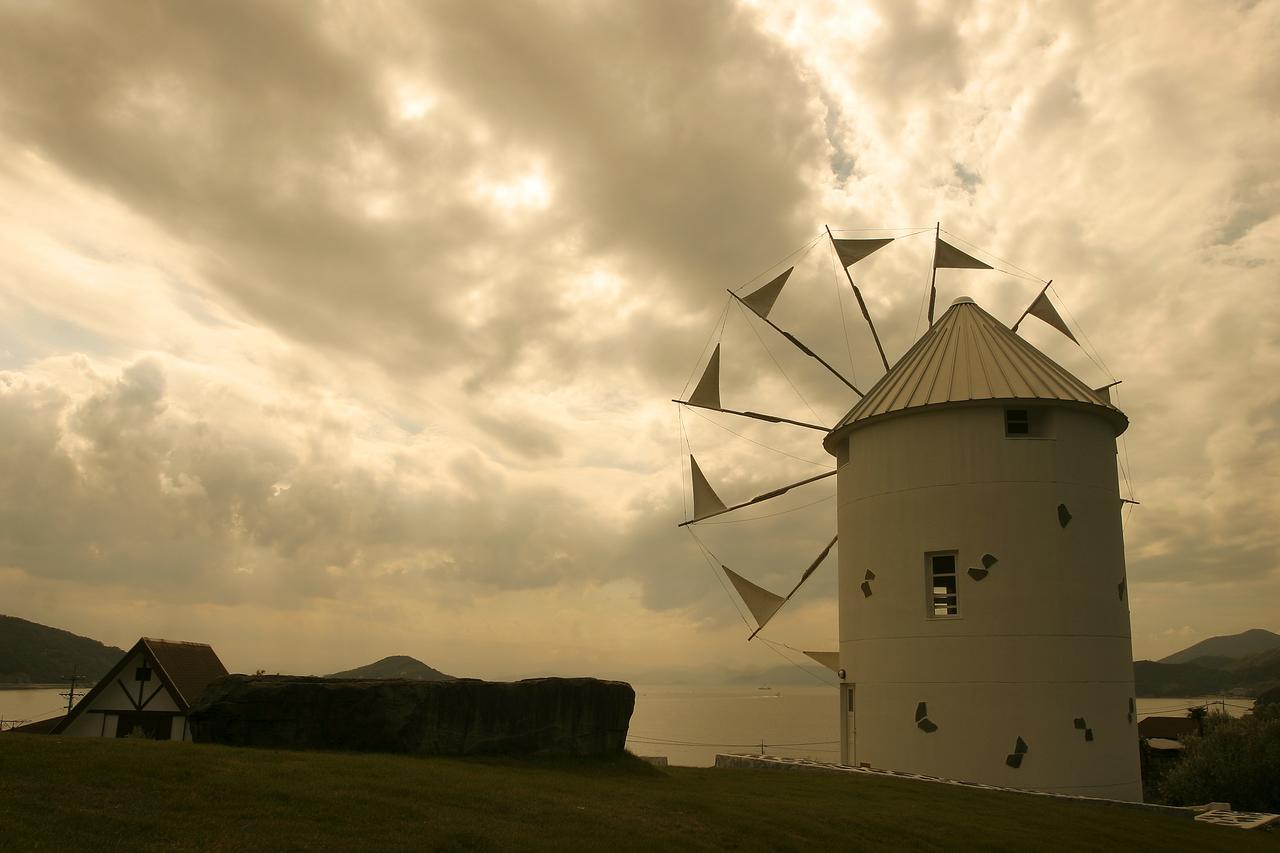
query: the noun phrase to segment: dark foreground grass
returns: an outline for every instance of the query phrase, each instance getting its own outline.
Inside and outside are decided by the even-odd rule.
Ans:
[[[905,781],[761,770],[655,769],[629,757],[617,760],[473,760],[236,749],[217,746],[0,734],[0,850],[610,850],[957,850],[1263,850],[1280,853],[1280,834],[1219,828],[1138,811]]]

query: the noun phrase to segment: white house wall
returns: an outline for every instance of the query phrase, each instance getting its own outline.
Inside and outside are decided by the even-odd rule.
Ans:
[[[984,404],[905,414],[855,429],[849,436],[848,462],[838,472],[838,498],[841,665],[856,691],[856,739],[846,745],[845,761],[995,784],[1136,800],[1141,800],[1136,727],[1131,711],[1134,681],[1113,426],[1085,409],[1053,404],[1049,438],[1007,438],[1003,404]],[[929,619],[925,553],[956,550],[959,616]],[[975,581],[966,570],[981,567],[985,553],[997,558],[984,579]],[[1005,762],[1021,737],[1027,750],[1016,770]],[[922,701],[933,732],[922,731],[915,717]],[[1065,529],[1059,522],[1058,505],[1064,504],[1072,517]]]
[[[145,655],[137,652],[120,671],[89,704],[80,709],[77,705],[78,715],[62,733],[73,736],[98,736],[115,737],[118,718],[114,713],[135,711],[140,685],[135,679],[136,670],[145,664]],[[151,666],[152,672],[151,680],[142,685],[142,701],[155,694],[142,710],[179,713],[179,707],[168,689],[164,687],[156,668]],[[175,718],[174,739],[181,739],[184,717],[180,715]],[[121,684],[128,690],[127,695]]]

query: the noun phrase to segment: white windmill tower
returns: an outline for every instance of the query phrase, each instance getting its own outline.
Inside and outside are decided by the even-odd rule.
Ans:
[[[687,405],[825,430],[824,447],[837,461],[837,532],[787,596],[773,594],[725,566],[721,567],[757,621],[756,635],[838,543],[839,651],[809,654],[839,674],[842,762],[998,785],[1141,801],[1131,650],[1116,443],[1129,421],[1110,401],[1109,386],[1094,390],[1016,334],[1028,313],[1076,340],[1048,299],[1048,282],[1016,323],[1007,327],[967,297],[958,298],[935,323],[931,282],[928,330],[890,367],[857,286],[849,278],[887,371],[865,394],[845,382],[861,398],[833,429],[720,407],[718,345]],[[810,478],[727,507],[691,456],[694,515],[681,526],[758,503],[831,474]],[[767,318],[791,269],[753,293],[735,299],[834,374],[834,368]],[[934,279],[938,268],[994,268],[942,240],[935,230]],[[890,240],[830,240],[846,269]]]

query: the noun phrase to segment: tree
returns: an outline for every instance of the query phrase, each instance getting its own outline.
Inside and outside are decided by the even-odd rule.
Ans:
[[[1176,766],[1169,770],[1160,785],[1161,798],[1170,805],[1194,805],[1217,801],[1228,801],[1235,809],[1280,812],[1280,717],[1280,704],[1257,705],[1252,713],[1234,719],[1219,713],[1208,714],[1204,722],[1204,735],[1188,738],[1183,756]]]

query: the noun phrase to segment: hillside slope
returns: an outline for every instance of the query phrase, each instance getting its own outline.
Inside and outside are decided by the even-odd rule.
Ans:
[[[91,684],[102,677],[124,655],[124,650],[103,644],[95,640],[15,617],[0,614],[0,683],[61,683],[73,672],[88,679]]]
[[[147,741],[2,734],[0,742],[0,821],[7,850],[73,849],[147,851],[331,850],[774,851],[842,850],[1159,851],[1276,851],[1275,834],[1210,826],[1187,819],[1110,806],[911,781],[768,770],[654,769],[636,760],[463,760],[363,754],[294,752]]]
[[[1157,661],[1163,664],[1174,664],[1193,663],[1197,658],[1208,657],[1223,657],[1236,659],[1258,653],[1280,648],[1280,635],[1258,627],[1237,634],[1211,637]]]
[[[373,663],[357,668],[328,675],[329,678],[382,679],[402,679],[424,681],[453,681],[455,677],[441,672],[412,657],[401,655],[387,657]]]

